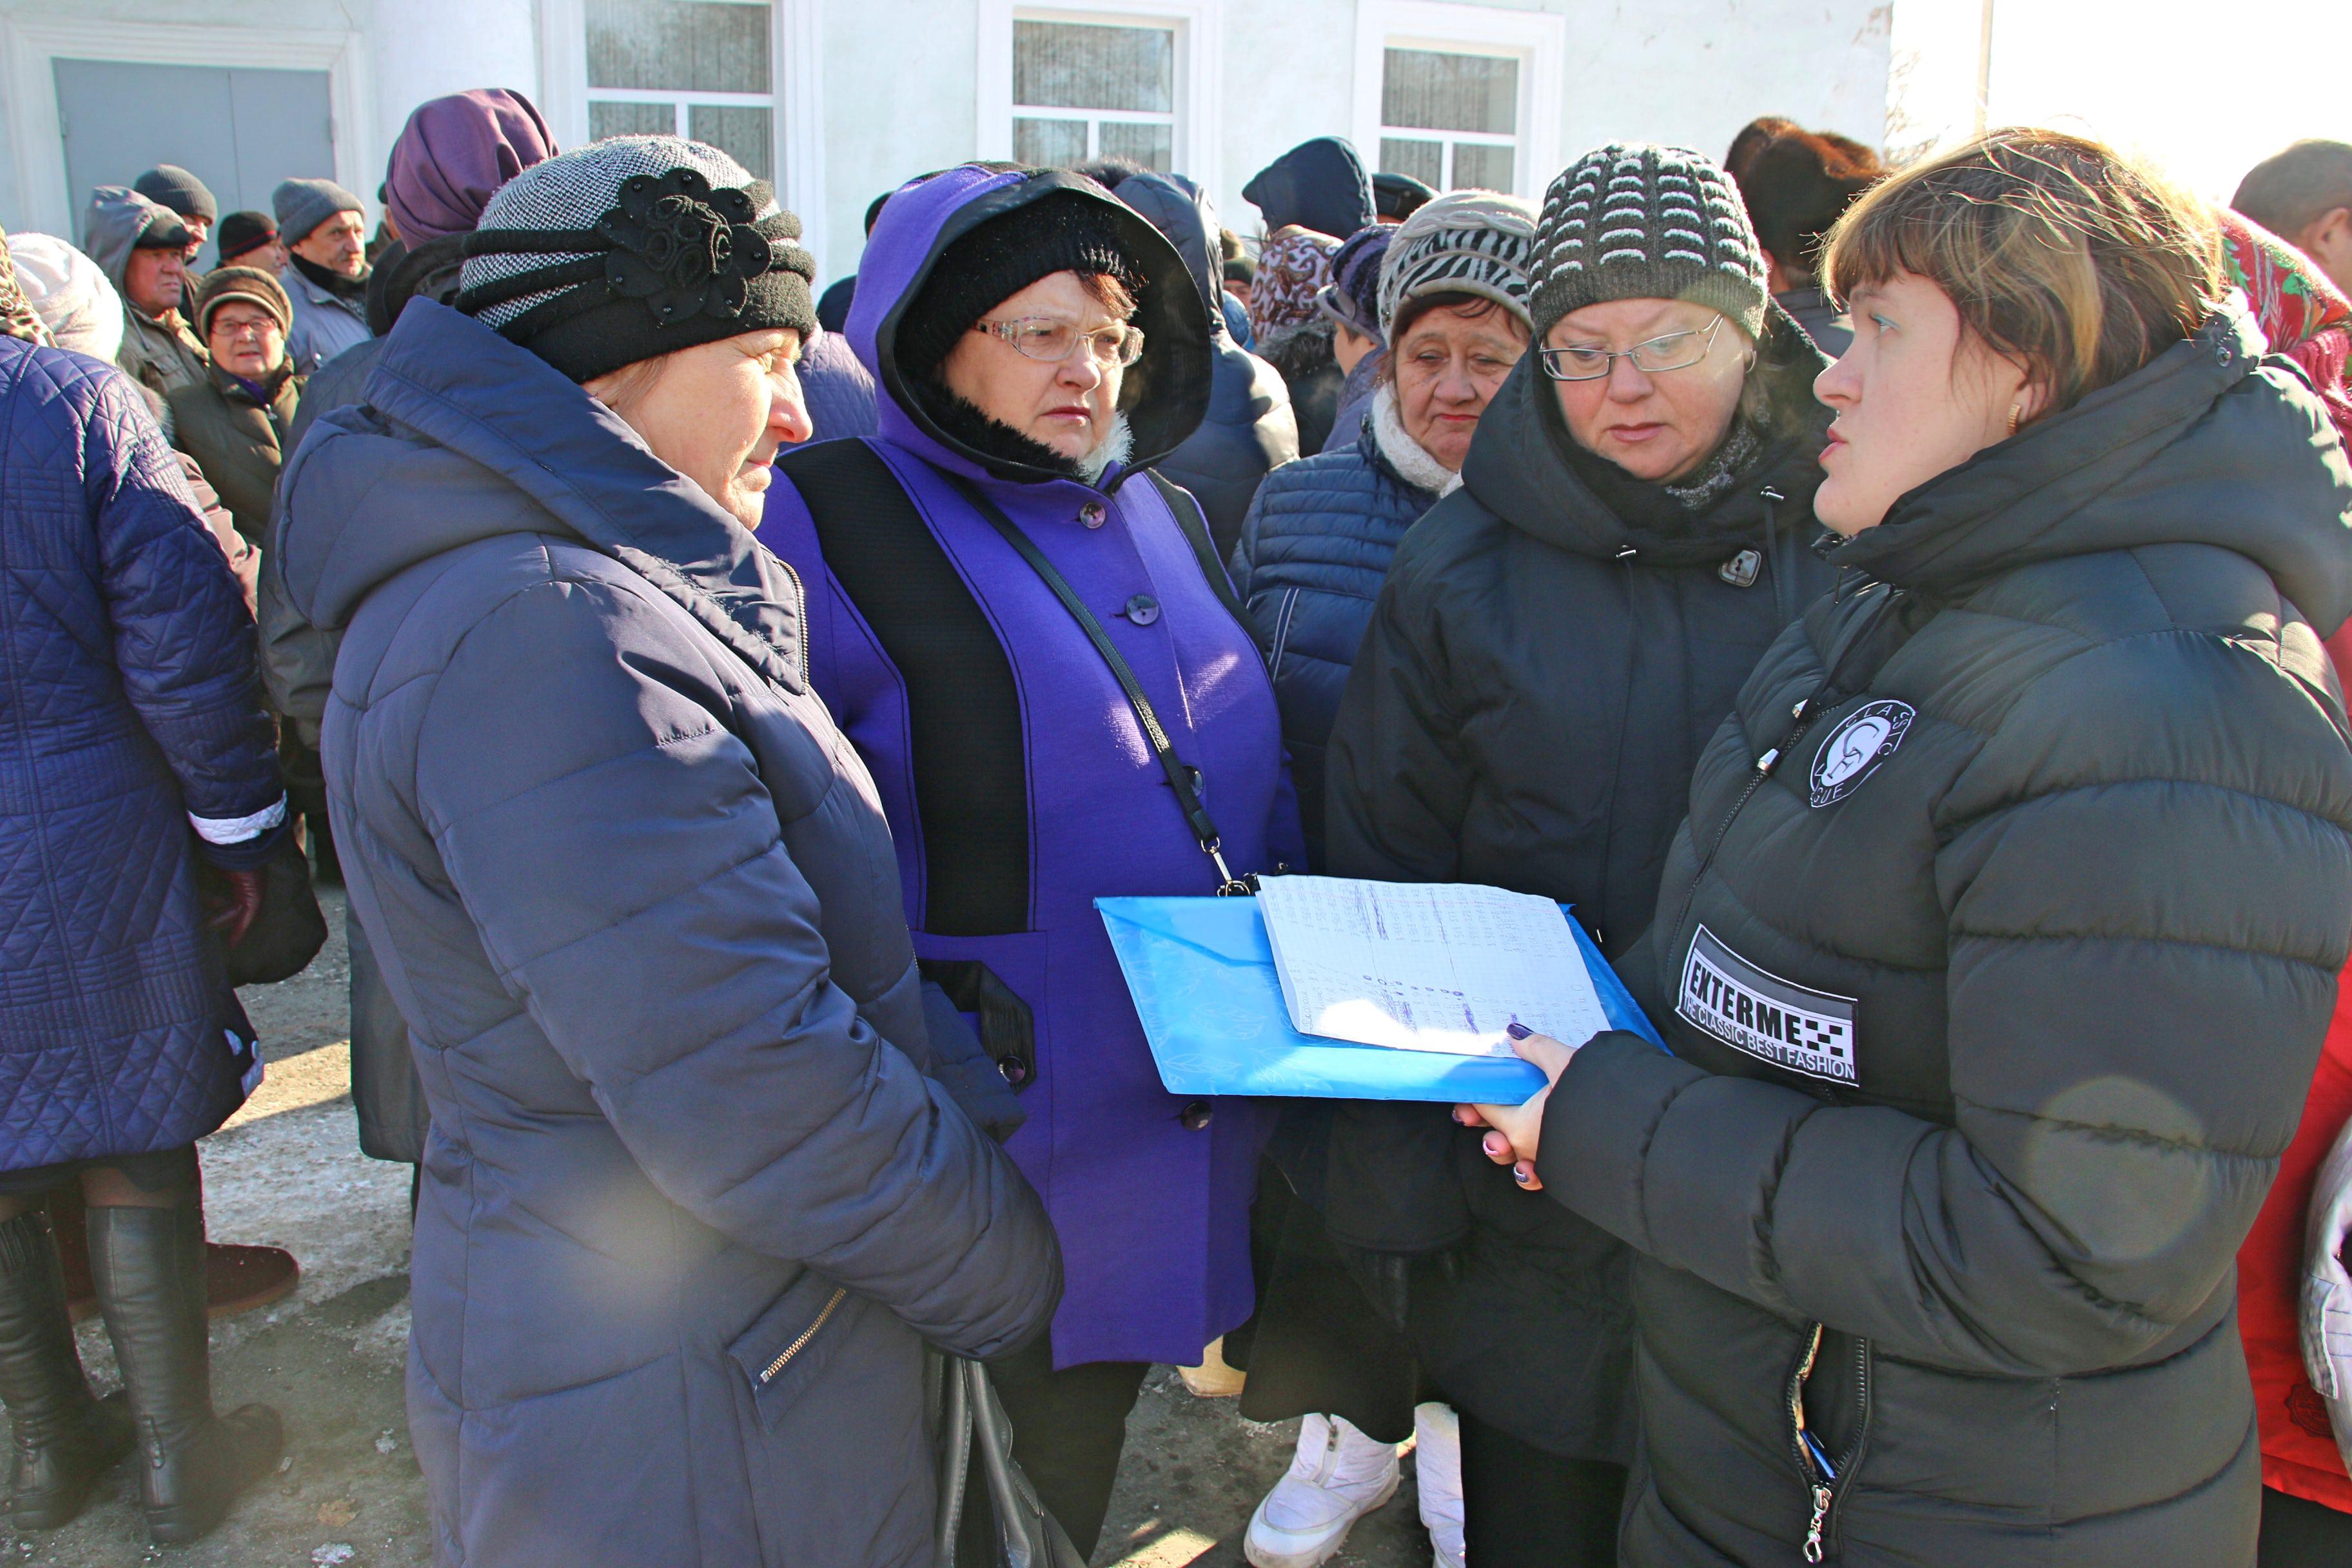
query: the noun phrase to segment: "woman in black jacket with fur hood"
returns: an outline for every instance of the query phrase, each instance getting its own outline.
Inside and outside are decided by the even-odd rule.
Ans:
[[[1810,507],[1826,416],[1810,394],[1822,357],[1767,297],[1762,256],[1727,176],[1702,156],[1675,149],[1619,144],[1591,152],[1551,184],[1536,231],[1529,310],[1535,342],[1482,415],[1456,489],[1418,521],[1401,544],[1351,671],[1328,752],[1327,864],[1335,876],[1496,884],[1566,901],[1612,956],[1647,926],[1663,860],[1699,753],[1763,650],[1832,579],[1809,547],[1820,531]],[[1469,1555],[1482,1568],[1610,1563],[1633,1431],[1627,1391],[1633,1344],[1623,1246],[1580,1216],[1527,1200],[1437,1106],[1346,1104],[1336,1114],[1328,1184],[1328,1219],[1460,1413]]]
[[[1478,1109],[1491,1155],[1632,1248],[1644,1440],[1622,1541],[1632,1568],[1750,1568],[1822,1560],[1865,1568],[2249,1568],[2255,1559],[2259,1460],[2231,1264],[2296,1124],[2352,932],[2352,759],[2340,693],[2319,641],[2352,611],[2352,470],[2308,384],[2225,299],[2210,214],[2100,145],[2045,132],[2012,131],[1899,174],[1859,203],[1830,243],[1827,273],[1858,334],[1819,388],[1836,414],[1817,504],[1846,579],[1768,653],[1697,768],[1648,938],[1621,964],[1675,1054],[1624,1035],[1523,1046],[1556,1083],[1524,1107]]]

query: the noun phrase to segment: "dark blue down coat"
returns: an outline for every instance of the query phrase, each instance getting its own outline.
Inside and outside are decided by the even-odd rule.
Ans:
[[[1114,194],[1148,221],[1178,249],[1206,306],[1212,373],[1210,400],[1199,426],[1153,468],[1195,497],[1221,558],[1232,551],[1253,498],[1267,473],[1300,457],[1297,429],[1286,385],[1279,373],[1236,341],[1227,326],[1217,218],[1208,195],[1182,176],[1139,174],[1120,181]]]
[[[141,396],[124,375],[85,356],[0,336],[0,707],[9,721],[0,733],[0,1170],[21,1170],[73,1159],[176,1149],[215,1129],[245,1097],[239,1082],[252,1061],[252,1032],[201,921],[195,817],[223,838],[249,838],[283,808],[268,722],[259,704],[253,629],[240,590]]]
[[[1261,483],[1231,559],[1232,574],[1271,669],[1313,869],[1322,868],[1326,750],[1351,666],[1394,554],[1408,528],[1438,500],[1437,494],[1407,481],[1381,453],[1373,423],[1365,419],[1354,443],[1278,468]]]
[[[422,299],[402,313],[359,405],[323,415],[287,470],[278,549],[292,605],[317,626],[343,629],[321,734],[325,772],[350,892],[408,1026],[432,1117],[414,1250],[409,1411],[443,1564],[873,1568],[930,1563],[935,1488],[925,1426],[923,1342],[984,1356],[1040,1332],[1060,1293],[1059,1255],[1035,1194],[926,1070],[934,1055],[888,832],[871,779],[806,683],[801,587],[781,563],[561,373],[465,316]]]

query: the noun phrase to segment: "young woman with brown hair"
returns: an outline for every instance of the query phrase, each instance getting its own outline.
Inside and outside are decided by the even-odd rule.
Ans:
[[[1523,1045],[1554,1081],[1528,1105],[1460,1110],[1520,1179],[1632,1245],[1643,1436],[1621,1542],[1627,1564],[2135,1564],[2138,1568],[2242,1568],[2253,1561],[2260,1479],[2231,1263],[2295,1125],[2352,929],[2352,751],[2320,639],[2352,610],[2352,474],[2313,394],[2224,299],[2210,215],[2105,147],[2051,132],[2008,131],[1897,175],[1859,202],[1831,238],[1824,269],[1858,336],[1817,387],[1835,414],[1816,505],[1844,580],[1769,649],[1698,767],[1650,932],[1621,964],[1674,1053],[1625,1035]]]

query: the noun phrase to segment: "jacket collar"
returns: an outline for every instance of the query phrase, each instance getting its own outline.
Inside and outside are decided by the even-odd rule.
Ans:
[[[2137,373],[1983,451],[1898,500],[1883,522],[1829,552],[1832,563],[1937,596],[1951,596],[2032,562],[2163,543],[2198,542],[2233,550],[2256,561],[2324,634],[2352,616],[2352,468],[2309,386],[2286,362],[2267,357],[2258,326],[2235,306],[2216,311],[2196,334],[2165,351]]]
[[[290,294],[318,307],[341,309],[364,322],[364,301],[344,299],[318,285],[289,263],[278,275],[278,279]]]
[[[575,538],[638,572],[772,681],[793,691],[803,690],[799,586],[788,569],[689,479],[656,458],[625,423],[544,362],[470,318],[428,300],[415,299],[404,310],[366,384],[366,401],[377,413],[499,476],[545,511],[517,507],[509,531],[545,531],[550,517]]]

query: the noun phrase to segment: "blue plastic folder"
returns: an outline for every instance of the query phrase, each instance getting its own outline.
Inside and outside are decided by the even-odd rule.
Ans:
[[[1251,898],[1127,898],[1096,899],[1166,1089],[1174,1094],[1324,1098],[1516,1104],[1532,1096],[1544,1083],[1540,1070],[1517,1058],[1475,1058],[1360,1045],[1305,1036],[1291,1027],[1260,911]],[[1611,1024],[1662,1045],[1657,1033],[1577,921],[1571,927]]]

